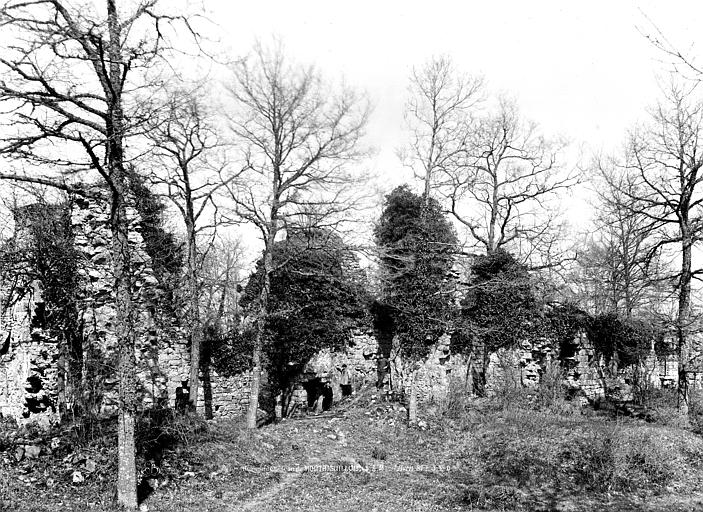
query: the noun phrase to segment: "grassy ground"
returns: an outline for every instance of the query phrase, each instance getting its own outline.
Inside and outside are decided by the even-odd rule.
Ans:
[[[368,390],[354,405],[346,404],[326,416],[287,421],[248,432],[237,423],[217,422],[186,445],[165,452],[158,461],[146,467],[154,476],[149,482],[153,488],[144,503],[150,511],[344,511],[348,510],[391,511],[473,510],[498,511],[703,511],[703,438],[679,428],[584,414],[580,410],[565,408],[559,414],[513,406],[506,410],[478,400],[448,412],[429,411],[424,429],[408,429],[404,422],[404,409],[397,404],[378,403]],[[5,452],[0,485],[0,507],[15,512],[53,510],[109,510],[113,492],[111,483],[114,472],[109,452],[86,449],[78,454],[44,455],[31,462],[16,463]],[[98,461],[98,469],[87,475],[84,483],[72,484],[72,473],[84,457]]]

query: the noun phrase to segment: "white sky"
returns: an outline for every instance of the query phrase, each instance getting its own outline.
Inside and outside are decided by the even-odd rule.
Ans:
[[[368,165],[386,193],[400,183],[412,181],[411,173],[402,167],[394,151],[406,142],[403,131],[403,108],[411,67],[421,65],[433,55],[448,54],[461,71],[484,76],[492,92],[503,92],[515,97],[525,116],[539,123],[547,134],[564,136],[572,142],[571,156],[583,152],[618,149],[624,139],[627,128],[646,115],[646,108],[660,96],[656,76],[665,77],[672,64],[642,36],[655,31],[652,21],[684,54],[703,57],[703,35],[698,34],[703,18],[703,2],[687,0],[612,0],[608,1],[528,0],[477,1],[461,0],[355,0],[260,0],[246,1],[218,0],[181,0],[195,6],[201,3],[210,11],[209,18],[220,27],[210,34],[222,40],[217,49],[232,58],[246,54],[257,37],[267,42],[273,35],[282,39],[290,56],[301,63],[314,63],[329,80],[344,78],[348,84],[366,90],[375,107],[369,127],[368,141],[380,151]],[[569,201],[569,217],[580,223],[587,221],[585,194],[579,193]]]
[[[222,42],[229,46],[231,55],[245,54],[257,36],[265,41],[275,34],[283,40],[290,55],[300,62],[315,64],[331,80],[343,76],[348,83],[366,90],[376,107],[369,127],[369,141],[381,151],[371,164],[373,171],[388,175],[388,188],[411,178],[395,156],[395,148],[403,144],[402,111],[410,68],[420,65],[433,55],[449,54],[458,68],[466,72],[484,75],[493,91],[505,92],[516,98],[525,116],[539,123],[546,133],[566,136],[576,149],[584,145],[587,150],[618,149],[628,127],[645,115],[645,108],[658,98],[657,74],[661,77],[671,67],[641,33],[654,33],[653,21],[680,49],[693,55],[702,47],[691,44],[703,38],[695,32],[703,20],[703,1],[642,1],[622,0],[577,2],[563,1],[419,1],[359,0],[352,2],[314,0],[233,2],[226,0],[205,0],[205,5],[225,33]]]

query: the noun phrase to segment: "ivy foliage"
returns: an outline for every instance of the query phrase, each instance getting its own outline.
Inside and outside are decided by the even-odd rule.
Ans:
[[[501,248],[485,255],[476,256],[472,264],[468,290],[462,301],[457,333],[453,338],[454,350],[466,353],[480,347],[487,353],[492,353],[501,348],[515,347],[525,340],[531,340],[542,331],[542,314],[541,306],[535,295],[532,281],[527,268],[516,260],[511,254]]]
[[[274,270],[270,277],[270,292],[264,344],[264,353],[271,383],[280,389],[284,389],[293,377],[299,373],[316,353],[325,348],[340,349],[348,345],[352,329],[366,327],[368,302],[365,277],[349,247],[336,234],[320,229],[297,229],[288,231],[286,239],[275,244],[273,250]],[[213,355],[219,367],[223,367],[223,356],[229,354],[226,364],[243,368],[249,361],[254,333],[249,329],[243,332],[229,334],[225,342],[226,347],[216,350]],[[241,304],[244,310],[256,314],[264,276],[263,260],[259,260],[244,290]],[[243,350],[247,356],[235,356]]]
[[[163,219],[166,208],[162,200],[149,189],[143,177],[133,173],[130,177],[130,188],[135,200],[135,208],[140,215],[139,227],[145,246],[145,250],[152,260],[152,267],[157,278],[163,283],[169,280],[174,276],[179,274],[183,267],[184,262],[183,245],[178,242],[174,234],[165,229]]]
[[[205,364],[211,363],[218,374],[225,376],[232,376],[250,370],[252,366],[252,355],[255,334],[254,325],[241,329],[233,329],[221,332],[216,325],[207,325],[204,331],[203,341],[203,356],[200,360]]]
[[[20,296],[28,292],[34,281],[39,281],[41,288],[41,301],[37,301],[37,310],[33,312],[33,327],[46,330],[50,336],[67,342],[69,346],[79,350],[80,327],[76,310],[78,282],[78,267],[79,255],[74,246],[69,214],[70,208],[68,203],[54,204],[38,203],[15,209],[16,230],[15,239],[6,242],[4,263],[11,266],[15,281],[16,295]]]
[[[593,317],[588,323],[587,332],[589,337],[598,353],[603,355],[607,364],[616,356],[620,367],[636,364],[642,358],[647,356],[651,351],[653,343],[656,355],[663,355],[667,352],[664,342],[664,332],[651,323],[641,320],[628,320],[619,318],[614,312]]]
[[[562,304],[551,304],[546,306],[545,310],[543,326],[543,333],[545,337],[553,341],[558,349],[559,358],[563,361],[564,359],[573,357],[579,349],[577,336],[580,331],[587,330],[591,320],[591,316],[574,304],[569,302]]]
[[[431,347],[441,335],[451,330],[455,313],[454,300],[456,276],[452,269],[458,240],[451,224],[445,217],[438,202],[431,198],[427,203],[423,197],[413,193],[406,184],[395,189],[386,197],[384,209],[374,231],[376,243],[381,253],[382,283],[382,293],[374,308],[376,331],[390,331],[396,336],[405,355],[416,361],[425,357]]]

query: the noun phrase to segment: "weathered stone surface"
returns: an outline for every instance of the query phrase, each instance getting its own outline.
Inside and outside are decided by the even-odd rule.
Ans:
[[[24,447],[25,453],[25,457],[28,459],[35,459],[39,457],[41,453],[41,447],[36,445],[27,445]]]
[[[42,284],[38,282],[0,318],[0,347],[5,338],[9,338],[8,349],[0,352],[0,413],[23,421],[37,422],[47,426],[57,419],[61,407],[71,408],[79,390],[67,376],[66,367],[57,343],[33,325],[34,313],[43,305]],[[78,312],[83,326],[83,366],[89,369],[98,380],[93,412],[108,414],[116,410],[118,388],[114,370],[117,348],[115,332],[116,314],[110,247],[109,212],[94,202],[82,200],[67,204],[74,246],[78,254]],[[190,356],[186,330],[174,315],[165,314],[165,292],[154,272],[139,229],[139,216],[133,208],[128,208],[128,217],[132,225],[130,236],[135,283],[133,300],[137,313],[136,325],[137,343],[135,356],[138,363],[137,375],[144,407],[160,404],[175,406],[177,390],[189,379]],[[223,379],[213,371],[211,377],[212,398],[208,397],[207,404],[215,416],[240,415],[247,406],[249,373]],[[24,243],[33,243],[28,234],[22,231],[22,223],[16,223],[18,230],[16,237]],[[202,382],[198,398],[198,408],[203,412],[207,403]]]

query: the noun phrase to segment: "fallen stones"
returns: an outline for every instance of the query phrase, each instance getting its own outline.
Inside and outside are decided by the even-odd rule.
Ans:
[[[80,484],[84,482],[85,478],[81,472],[77,470],[74,470],[72,474],[72,480],[73,484]]]
[[[91,473],[95,472],[97,468],[97,464],[95,461],[91,459],[87,459],[84,466],[86,472]]]
[[[40,456],[41,452],[41,447],[36,445],[25,445],[24,449],[25,453],[25,457],[28,459],[36,459]]]

